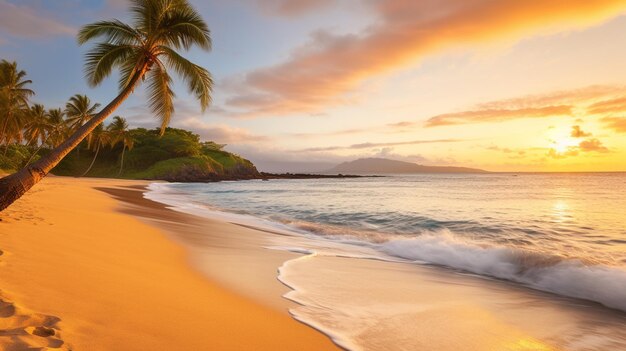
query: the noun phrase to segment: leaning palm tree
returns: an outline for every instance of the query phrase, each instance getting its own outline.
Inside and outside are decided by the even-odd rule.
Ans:
[[[11,141],[21,141],[21,131],[28,113],[28,99],[35,94],[31,89],[26,88],[26,85],[31,84],[32,80],[25,80],[26,72],[22,70],[18,70],[16,62],[9,62],[3,59],[0,63],[0,121],[1,125],[0,130],[0,142],[5,143],[5,153]]]
[[[134,144],[134,140],[129,130],[128,122],[123,117],[115,116],[112,122],[107,128],[110,134],[111,142],[111,146],[113,147],[119,143],[123,144],[122,145],[122,149],[121,156],[120,167],[119,171],[117,175],[120,176],[122,172],[123,168],[124,160],[124,154],[126,149],[132,150]]]
[[[212,80],[208,71],[182,57],[176,50],[181,49],[187,50],[194,46],[207,50],[211,47],[210,32],[204,20],[186,0],[130,0],[133,22],[131,26],[118,20],[102,21],[87,25],[80,30],[78,36],[78,44],[84,44],[93,40],[102,39],[86,53],[86,72],[88,81],[91,86],[97,86],[116,69],[120,69],[119,94],[114,99],[60,145],[43,158],[12,175],[0,179],[0,210],[6,208],[40,180],[123,102],[143,80],[147,80],[147,88],[151,110],[160,119],[162,133],[168,124],[174,110],[173,102],[172,79],[167,69],[173,69],[187,84],[190,90],[200,102],[203,112],[208,106],[211,99]]]

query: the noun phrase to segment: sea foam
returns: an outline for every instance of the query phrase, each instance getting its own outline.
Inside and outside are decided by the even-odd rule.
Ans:
[[[579,259],[548,255],[516,248],[475,243],[458,237],[446,231],[437,233],[425,234],[407,239],[394,239],[376,246],[378,250],[390,255],[413,261],[444,266],[486,276],[517,282],[536,289],[566,296],[594,301],[615,309],[626,311],[626,270],[621,267],[586,263]]]

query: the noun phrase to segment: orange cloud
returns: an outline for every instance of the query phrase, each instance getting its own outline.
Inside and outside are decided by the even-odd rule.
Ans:
[[[580,126],[576,125],[572,126],[572,132],[571,130],[570,136],[574,138],[579,138],[591,136],[592,134],[583,131]]]
[[[617,113],[626,111],[626,97],[620,97],[618,98],[612,99],[598,102],[591,105],[588,109],[588,113],[593,114],[598,114]]]
[[[359,134],[368,132],[372,130],[371,128],[356,128],[352,129],[344,129],[333,131],[328,132],[306,133],[296,133],[288,134],[288,136],[299,138],[320,137],[335,136],[339,136]]]
[[[499,122],[523,118],[536,118],[560,116],[568,116],[572,114],[572,106],[560,105],[562,106],[550,106],[535,108],[507,109],[465,111],[456,113],[451,113],[435,116],[427,120],[425,126],[430,127],[462,124],[475,123]]]
[[[201,140],[208,141],[213,141],[219,143],[240,143],[261,142],[269,140],[269,137],[253,134],[247,130],[226,125],[213,124],[209,124],[195,117],[190,117],[176,122],[176,127],[178,127],[190,129],[200,136]]]
[[[483,103],[476,106],[477,109],[501,109],[505,108],[510,109],[515,108],[515,109],[531,107],[539,107],[555,105],[577,105],[581,104],[594,103],[602,99],[613,99],[616,95],[620,95],[626,93],[626,87],[618,85],[592,85],[582,88],[556,91],[542,94],[535,94]]]
[[[601,141],[595,138],[591,139],[590,139],[580,142],[579,147],[580,150],[586,152],[595,152],[606,153],[610,151],[607,147],[603,145]]]
[[[595,138],[592,138],[581,141],[578,145],[568,147],[564,152],[560,152],[553,148],[548,149],[547,157],[548,156],[555,159],[561,159],[573,156],[578,156],[581,152],[588,153],[602,153],[602,154],[611,152],[609,148],[604,145],[599,139]]]
[[[415,122],[406,121],[402,121],[400,122],[387,124],[387,126],[395,128],[403,128],[410,127],[415,125]]]
[[[595,85],[577,89],[553,92],[537,95],[530,95],[480,103],[464,111],[440,114],[430,118],[425,123],[426,127],[475,123],[498,122],[526,118],[544,118],[566,116],[575,116],[585,113],[589,113],[589,110],[611,101],[617,101],[616,96],[622,96],[626,91],[626,86],[612,85]],[[399,128],[408,128],[423,124],[416,121],[401,121],[396,123],[387,124],[386,127]],[[581,123],[583,119],[577,118],[575,122]],[[584,137],[589,135],[580,135]]]
[[[621,133],[626,133],[626,118],[620,117],[605,117],[601,119],[601,121],[606,124],[607,127]]]
[[[504,147],[505,148],[494,145],[487,147],[487,149],[493,151],[498,151],[507,154],[515,154],[516,156],[517,157],[526,155],[526,151],[522,150],[516,150]]]
[[[337,146],[319,147],[303,149],[297,152],[309,152],[332,151],[340,150],[357,149],[365,149],[374,148],[389,147],[407,145],[431,144],[434,143],[450,143],[461,142],[465,140],[459,139],[438,139],[436,140],[418,140],[406,141],[394,142],[376,143],[368,142],[343,146]]]
[[[300,15],[310,11],[327,6],[333,3],[333,0],[256,0],[257,5],[263,10],[275,14],[283,16],[291,16]]]
[[[577,147],[570,147],[564,152],[559,152],[553,148],[549,149],[547,155],[548,156],[555,159],[561,159],[566,158],[572,156],[577,156],[579,153]]]
[[[389,71],[400,66],[413,63],[426,55],[454,45],[508,37],[516,38],[539,32],[547,27],[573,27],[586,26],[612,17],[626,10],[626,0],[553,0],[533,1],[453,0],[427,1],[397,0],[370,2],[380,20],[361,33],[337,35],[326,32],[316,32],[307,44],[294,52],[290,59],[278,65],[253,71],[246,75],[242,83],[242,89],[249,89],[227,102],[231,107],[243,109],[242,116],[281,115],[299,112],[316,112],[324,105],[346,103],[345,93],[369,77]]]

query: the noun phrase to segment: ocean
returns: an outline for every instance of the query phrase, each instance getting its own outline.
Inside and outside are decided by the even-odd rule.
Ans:
[[[552,174],[525,174],[491,173],[487,174],[430,174],[334,179],[250,181],[210,183],[153,183],[145,197],[167,204],[177,210],[292,234],[279,236],[269,248],[327,257],[328,263],[343,259],[376,261],[377,272],[371,276],[386,280],[384,265],[412,265],[423,274],[439,273],[454,278],[442,284],[457,284],[459,278],[469,285],[492,281],[500,288],[503,284],[516,291],[525,290],[537,304],[554,303],[579,306],[581,302],[595,311],[598,322],[622,332],[604,332],[612,337],[599,338],[609,343],[582,344],[563,339],[555,343],[573,350],[600,350],[608,345],[625,350],[626,310],[626,173]],[[340,309],[343,301],[356,298],[359,292],[328,285],[337,298],[320,306],[323,290],[314,298],[314,286],[321,285],[321,280],[305,280],[306,265],[288,261],[281,269],[278,279],[295,290],[286,296],[303,305],[300,311],[291,311],[295,317],[329,334],[341,345],[349,349],[378,349],[372,338],[360,338],[338,327],[358,319],[381,320],[381,311],[365,308],[355,315],[349,310],[338,316],[324,310]],[[403,270],[400,285],[405,292],[417,287],[402,285],[411,283],[411,274]],[[389,349],[415,349],[415,344],[405,334],[401,347]],[[384,300],[375,295],[369,296],[368,304]],[[413,298],[405,296],[401,306],[409,306]],[[581,320],[591,318],[576,311]],[[299,273],[288,270],[298,265]],[[321,272],[332,264],[316,268]],[[403,315],[403,308],[391,316]],[[538,332],[542,338],[556,338]]]

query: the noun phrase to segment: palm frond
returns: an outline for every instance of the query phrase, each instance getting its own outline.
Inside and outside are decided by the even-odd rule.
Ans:
[[[185,1],[173,1],[175,4],[171,6],[171,10],[164,14],[162,19],[159,23],[159,36],[163,43],[173,46],[175,48],[189,50],[193,45],[197,45],[202,49],[207,51],[211,49],[212,44],[210,36],[210,31],[206,23],[193,7]]]
[[[180,55],[168,47],[162,46],[159,48],[165,56],[167,65],[176,71],[187,84],[190,92],[193,93],[200,102],[202,111],[206,110],[210,104],[212,99],[211,97],[213,82],[211,75],[207,70],[191,62]]]
[[[140,44],[143,40],[141,33],[136,30],[132,27],[118,20],[110,20],[108,21],[99,21],[82,27],[78,34],[77,38],[79,45],[84,44],[89,41],[98,38],[102,38],[105,42],[118,45]]]
[[[162,2],[165,0],[131,0],[131,11],[133,15],[133,23],[137,30],[144,33],[152,33],[158,20],[159,9],[163,6]]]
[[[113,68],[126,62],[128,58],[134,54],[136,49],[133,45],[118,45],[106,43],[99,43],[92,48],[86,55],[85,72],[88,82],[90,86],[97,86],[107,77],[111,74]]]
[[[171,88],[172,79],[162,65],[158,62],[148,74],[148,79],[149,83],[147,87],[149,99],[149,105],[152,111],[161,122],[161,134],[163,134],[170,121],[172,115],[174,111],[173,99],[175,95]]]
[[[136,49],[120,66],[120,75],[118,83],[119,89],[121,91],[128,86],[135,75],[142,67],[145,63],[145,57],[142,53],[140,49]]]

